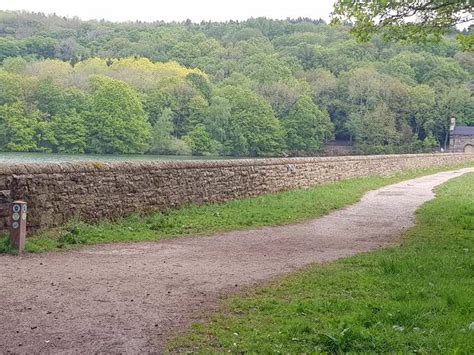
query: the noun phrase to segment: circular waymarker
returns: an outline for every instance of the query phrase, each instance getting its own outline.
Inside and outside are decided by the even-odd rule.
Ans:
[[[18,213],[20,212],[21,208],[21,206],[16,204],[14,205],[13,206],[13,212]]]
[[[27,205],[25,204],[23,205],[22,206],[22,212],[25,213],[27,212]]]
[[[26,221],[26,215],[24,212],[21,217],[22,220],[25,221]]]
[[[14,229],[18,229],[19,225],[19,223],[17,222],[13,222],[12,225],[13,230]]]
[[[20,217],[19,213],[16,213],[16,212],[12,214],[12,218],[14,221],[18,221],[20,218]]]

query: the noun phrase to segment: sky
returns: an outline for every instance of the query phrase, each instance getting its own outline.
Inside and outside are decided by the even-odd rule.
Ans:
[[[112,21],[133,21],[138,20],[150,22],[159,20],[168,21],[183,21],[189,18],[194,22],[200,22],[204,20],[222,21],[231,20],[243,20],[253,17],[263,16],[276,19],[307,17],[317,19],[321,18],[327,21],[335,0],[240,0],[236,1],[214,0],[73,0],[0,0],[0,10],[25,10],[49,14],[54,13],[58,15],[70,17],[77,16],[82,19],[104,19]]]

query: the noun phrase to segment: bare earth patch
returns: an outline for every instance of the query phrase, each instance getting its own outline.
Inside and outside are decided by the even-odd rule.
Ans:
[[[86,247],[76,251],[26,255],[21,257],[0,255],[0,350],[4,352],[27,353],[75,352],[80,353],[103,352],[160,352],[169,336],[186,326],[202,311],[213,309],[221,296],[298,269],[312,263],[324,263],[365,251],[396,245],[403,232],[413,226],[415,209],[435,196],[431,189],[450,179],[474,170],[474,168],[440,173],[400,183],[367,193],[359,203],[310,222],[295,225],[226,233],[205,237],[184,238],[151,243],[115,244]]]

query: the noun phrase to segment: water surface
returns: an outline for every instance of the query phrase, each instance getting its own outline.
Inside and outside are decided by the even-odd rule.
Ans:
[[[71,162],[103,161],[105,162],[120,161],[145,161],[156,160],[158,161],[195,160],[229,159],[228,157],[206,156],[174,156],[152,155],[100,155],[78,154],[61,154],[39,153],[24,153],[0,152],[0,164],[29,163],[48,163]]]

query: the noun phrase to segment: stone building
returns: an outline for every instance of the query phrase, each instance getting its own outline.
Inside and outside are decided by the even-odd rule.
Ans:
[[[470,153],[474,154],[474,127],[464,126],[457,126],[455,118],[451,118],[450,135],[450,141],[449,148],[450,152],[461,152]]]

